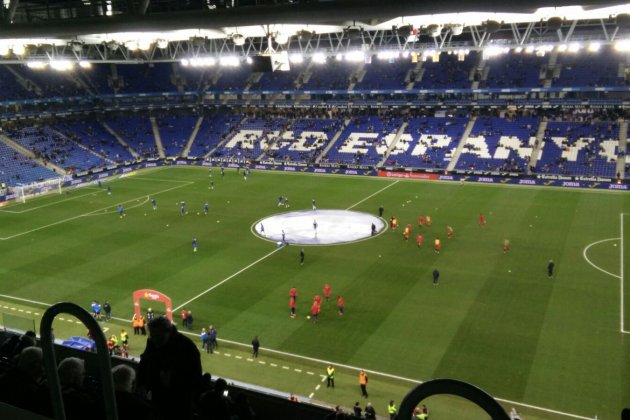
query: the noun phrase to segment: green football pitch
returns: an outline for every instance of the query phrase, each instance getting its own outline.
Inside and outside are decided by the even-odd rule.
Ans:
[[[40,197],[0,208],[0,308],[7,326],[17,317],[38,319],[48,303],[72,301],[88,309],[92,300],[110,301],[116,320],[103,324],[107,335],[128,328],[133,311],[132,291],[149,287],[172,297],[176,322],[181,308],[192,310],[196,324],[190,335],[197,343],[200,329],[213,323],[220,338],[218,354],[201,353],[205,369],[219,376],[296,394],[329,404],[350,407],[360,399],[357,368],[369,371],[369,399],[382,415],[390,398],[398,403],[416,382],[436,378],[455,378],[475,384],[530,419],[582,418],[617,419],[623,406],[630,406],[630,286],[624,283],[630,273],[630,219],[630,194],[600,191],[393,180],[384,178],[254,172],[246,179],[229,169],[222,178],[216,169],[184,167],[146,170],[102,183],[112,187],[112,194],[95,185]],[[253,234],[252,225],[268,215],[309,208],[314,197],[319,209],[350,209],[375,215],[382,205],[386,220],[395,215],[402,226],[413,224],[411,239],[405,242],[400,227],[363,241],[343,245],[305,246],[305,264],[299,265],[300,246],[279,247]],[[433,418],[483,418],[483,414],[456,398],[439,397],[428,400]],[[344,295],[346,315],[338,316],[335,301],[323,302],[319,323],[306,319],[312,297],[321,293],[324,283],[331,284],[333,297]],[[85,334],[85,330],[72,319],[59,317],[55,322],[56,337]],[[417,217],[431,215],[432,226],[423,228],[424,247],[416,247]],[[328,389],[322,379],[328,361],[337,367],[336,389]],[[289,318],[289,288],[299,289],[296,319]],[[259,359],[251,359],[250,342],[258,334],[262,348]],[[141,354],[145,339],[131,336],[131,354]],[[279,195],[290,197],[291,208],[276,207]],[[431,274],[436,267],[441,272],[439,286],[433,286]],[[553,278],[547,278],[547,264],[552,258],[556,264]],[[431,247],[436,236],[443,242],[439,256]],[[187,202],[188,215],[180,216],[178,202]],[[198,238],[198,253],[192,253],[191,238]],[[120,219],[115,207],[124,205],[126,216]],[[454,229],[453,238],[446,238],[446,225]],[[510,252],[502,252],[505,239],[511,242]],[[483,212],[488,223],[479,226],[479,214]],[[203,213],[203,202],[209,201],[209,215]],[[157,199],[157,210],[152,210],[150,198]]]

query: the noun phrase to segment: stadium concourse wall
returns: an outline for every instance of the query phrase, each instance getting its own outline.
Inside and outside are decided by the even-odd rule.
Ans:
[[[102,179],[118,175],[124,175],[137,170],[159,167],[190,166],[238,168],[248,167],[252,170],[273,170],[285,172],[292,172],[385,177],[389,178],[481,183],[490,184],[499,184],[549,186],[557,187],[620,190],[626,191],[630,190],[630,185],[610,178],[581,176],[539,175],[528,176],[510,173],[500,174],[465,171],[435,171],[410,168],[398,168],[390,167],[380,168],[364,165],[325,164],[311,165],[304,163],[281,163],[266,161],[254,162],[246,160],[215,158],[205,159],[149,159],[98,171],[92,171],[77,174],[73,179],[67,180],[63,183],[63,187],[78,187],[90,185]],[[18,198],[16,194],[5,190],[0,190],[0,203]]]

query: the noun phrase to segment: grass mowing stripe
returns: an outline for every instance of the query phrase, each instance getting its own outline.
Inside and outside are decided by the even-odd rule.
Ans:
[[[75,196],[61,200],[55,200],[50,203],[34,207],[28,208],[24,210],[17,211],[9,210],[0,210],[0,212],[6,213],[19,214],[27,213],[36,210],[54,205],[55,205],[69,201],[76,200],[76,199],[95,194],[95,192],[91,192],[89,193]],[[96,193],[104,192],[106,190],[98,190]]]

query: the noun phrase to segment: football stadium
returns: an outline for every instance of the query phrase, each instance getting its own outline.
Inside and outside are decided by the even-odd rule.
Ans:
[[[0,418],[13,419],[429,419],[630,419],[630,149],[630,4],[619,2],[532,1],[527,3],[390,1],[136,0],[30,1],[4,0],[0,12],[0,357]]]

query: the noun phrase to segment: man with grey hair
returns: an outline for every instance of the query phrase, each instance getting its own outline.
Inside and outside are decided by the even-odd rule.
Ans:
[[[122,364],[112,368],[112,374],[115,390],[118,415],[119,420],[148,420],[152,418],[151,408],[147,400],[142,398],[135,393],[136,385],[136,372],[130,365]]]
[[[84,388],[84,384],[86,373],[85,364],[85,360],[75,357],[69,357],[62,360],[59,364],[57,369],[61,386],[64,406],[67,420],[81,419],[85,418],[86,413],[90,413],[100,409],[95,402],[94,398]]]

